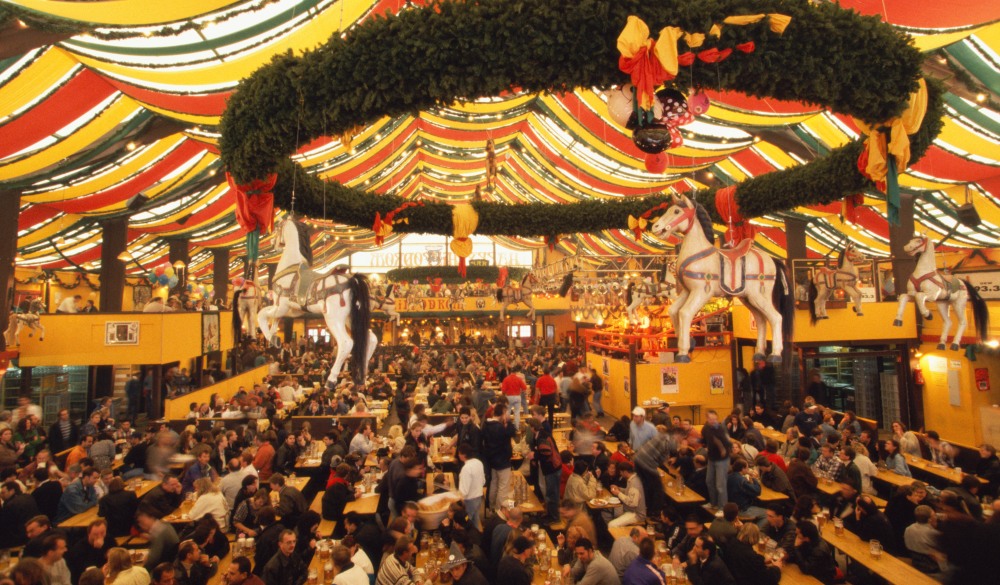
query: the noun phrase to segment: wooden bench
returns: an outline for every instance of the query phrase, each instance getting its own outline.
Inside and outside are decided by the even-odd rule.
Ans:
[[[320,491],[316,496],[312,502],[309,509],[321,515],[321,521],[319,527],[320,535],[326,537],[331,536],[336,526],[336,521],[330,520],[322,519],[322,499],[325,493],[324,491]]]

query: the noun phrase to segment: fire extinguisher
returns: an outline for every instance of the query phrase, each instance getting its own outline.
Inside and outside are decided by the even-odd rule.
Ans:
[[[918,367],[913,370],[914,380],[915,385],[921,386],[925,383],[923,374],[921,368]]]

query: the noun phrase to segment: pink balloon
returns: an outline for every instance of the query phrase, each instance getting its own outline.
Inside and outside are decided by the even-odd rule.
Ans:
[[[701,115],[707,112],[710,105],[710,101],[706,93],[702,92],[698,92],[688,97],[688,110],[695,116]]]

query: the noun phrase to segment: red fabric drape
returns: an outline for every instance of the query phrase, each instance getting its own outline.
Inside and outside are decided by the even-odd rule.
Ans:
[[[718,212],[729,228],[726,234],[727,243],[731,246],[745,239],[751,239],[755,237],[756,230],[746,219],[741,216],[736,199],[736,186],[734,185],[716,191],[715,204]]]
[[[227,173],[227,181],[236,195],[236,217],[239,224],[247,233],[259,228],[261,234],[269,233],[273,229],[274,207],[274,200],[272,191],[277,179],[277,174],[272,174],[264,179],[255,180],[245,184],[236,184],[232,176]]]

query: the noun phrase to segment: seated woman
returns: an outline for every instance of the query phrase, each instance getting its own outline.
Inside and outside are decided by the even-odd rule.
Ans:
[[[205,515],[196,522],[190,530],[182,534],[181,540],[192,540],[199,545],[201,552],[209,556],[211,561],[217,563],[228,555],[230,551],[230,544],[225,534],[212,515]]]
[[[223,532],[228,529],[228,521],[229,509],[227,501],[217,485],[209,477],[203,477],[195,482],[195,487],[197,498],[189,513],[190,517],[195,521],[205,516],[212,516]]]
[[[322,519],[331,520],[337,523],[333,533],[333,538],[342,538],[345,533],[343,518],[343,511],[348,502],[353,501],[360,496],[360,491],[351,484],[349,480],[352,472],[351,468],[346,462],[337,466],[332,479],[322,498]]]

